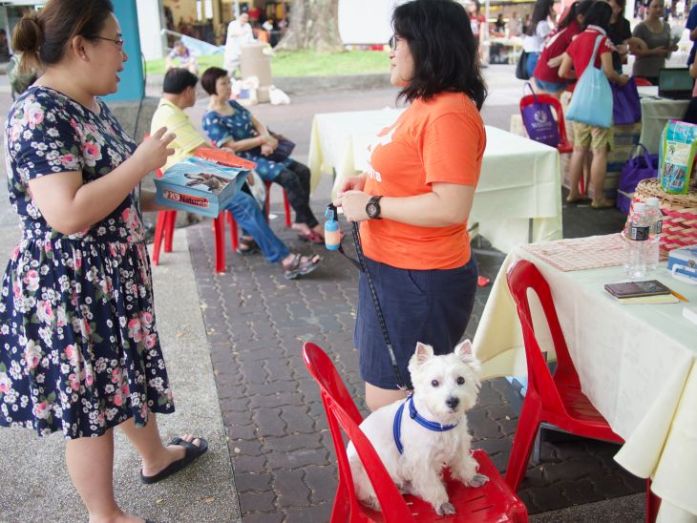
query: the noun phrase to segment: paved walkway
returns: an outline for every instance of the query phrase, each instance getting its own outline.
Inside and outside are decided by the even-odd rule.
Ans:
[[[117,438],[115,466],[117,495],[126,508],[160,522],[224,522],[237,520],[241,512],[244,521],[327,521],[336,482],[333,451],[315,386],[304,369],[300,355],[301,342],[312,339],[330,352],[356,400],[362,402],[362,384],[356,373],[358,359],[351,342],[356,300],[356,273],[340,256],[326,253],[322,268],[303,281],[286,282],[278,268],[265,263],[260,256],[241,257],[228,250],[228,273],[214,276],[210,222],[176,232],[173,253],[162,256],[162,265],[154,269],[156,308],[169,370],[173,377],[177,414],[160,417],[163,435],[172,436],[190,428],[211,438],[211,453],[188,471],[156,486],[144,487],[137,481],[138,459],[121,438]],[[644,485],[621,470],[610,458],[617,448],[596,442],[559,441],[542,444],[542,465],[531,467],[520,492],[535,521],[641,521],[641,497],[635,495]],[[28,431],[0,430],[0,467],[4,484],[0,492],[0,522],[86,521],[85,514],[63,468],[63,445],[58,435],[41,441]],[[394,102],[395,91],[384,89],[366,92],[323,93],[295,98],[289,107],[259,106],[253,110],[262,121],[297,140],[299,160],[306,158],[311,117],[315,112],[379,108]],[[486,449],[500,469],[504,469],[516,420],[516,398],[506,381],[496,380],[484,384],[478,405],[469,418],[477,445]],[[495,89],[484,112],[487,123],[506,128],[522,88],[504,68],[490,67],[486,73]],[[613,211],[592,211],[587,208],[566,209],[565,230],[567,236],[616,231],[622,219]],[[2,186],[0,196],[0,252],[8,252],[17,234],[16,223]],[[290,245],[306,252],[323,250],[302,244],[276,218],[271,224]],[[479,255],[480,271],[493,279],[502,258]],[[472,337],[487,296],[487,289],[480,289],[467,335]],[[5,115],[10,99],[0,91],[0,115]],[[312,204],[321,213],[326,201],[319,196]],[[315,194],[329,194],[326,179]],[[196,120],[204,107],[202,102],[191,112]]]

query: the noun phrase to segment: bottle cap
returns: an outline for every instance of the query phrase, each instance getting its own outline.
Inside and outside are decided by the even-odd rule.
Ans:
[[[633,211],[636,212],[641,212],[645,211],[647,207],[646,203],[642,202],[638,202],[633,204]]]
[[[651,197],[646,199],[645,204],[650,207],[660,207],[660,200],[656,197]]]

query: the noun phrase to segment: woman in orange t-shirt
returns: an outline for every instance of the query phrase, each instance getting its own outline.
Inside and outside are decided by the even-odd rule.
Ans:
[[[399,6],[393,14],[394,37],[390,59],[392,84],[402,88],[400,96],[411,103],[394,124],[380,133],[371,154],[371,169],[345,181],[335,203],[342,206],[348,220],[362,222],[360,232],[368,270],[373,278],[402,377],[408,378],[407,365],[418,341],[432,345],[436,354],[450,353],[464,333],[472,310],[478,269],[470,251],[467,222],[480,172],[486,137],[479,111],[487,94],[480,72],[476,45],[464,7],[451,0],[416,0]],[[396,379],[365,278],[361,272],[359,283],[359,300],[354,342],[359,351],[361,375],[366,383],[366,401],[371,411],[404,396],[404,392],[397,389]]]

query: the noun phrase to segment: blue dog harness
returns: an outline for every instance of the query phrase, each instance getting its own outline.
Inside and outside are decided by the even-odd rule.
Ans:
[[[399,407],[395,414],[393,425],[393,437],[397,448],[400,454],[403,454],[403,446],[401,442],[401,423],[404,407],[409,402],[409,416],[421,426],[429,430],[436,432],[445,432],[453,429],[458,425],[443,425],[439,423],[427,420],[418,413],[414,404],[413,397],[409,396]]]

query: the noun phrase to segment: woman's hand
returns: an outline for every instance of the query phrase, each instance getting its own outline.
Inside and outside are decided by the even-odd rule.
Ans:
[[[342,207],[345,217],[350,221],[358,222],[369,219],[366,210],[366,206],[371,196],[368,194],[358,190],[350,190],[340,194],[333,203],[338,207]]]
[[[550,68],[557,68],[560,64],[561,66],[563,54],[552,58],[547,62],[547,66]]]
[[[341,196],[344,192],[352,190],[361,191],[364,189],[366,178],[366,174],[362,174],[358,176],[349,177],[344,180],[338,191],[338,196]]]
[[[274,137],[269,134],[264,137],[266,144],[267,144],[272,147],[273,151],[274,150],[278,147],[278,140]]]
[[[267,143],[265,143],[261,145],[261,154],[266,157],[267,157],[273,153],[274,149],[274,148]]]
[[[623,74],[617,78],[615,84],[616,82],[619,86],[623,86],[626,85],[629,80],[629,78],[627,75]]]
[[[157,131],[143,141],[137,148],[130,159],[130,161],[139,163],[146,174],[163,166],[166,162],[168,157],[176,151],[168,146],[177,136],[173,133],[167,133],[166,127],[162,127]]]

